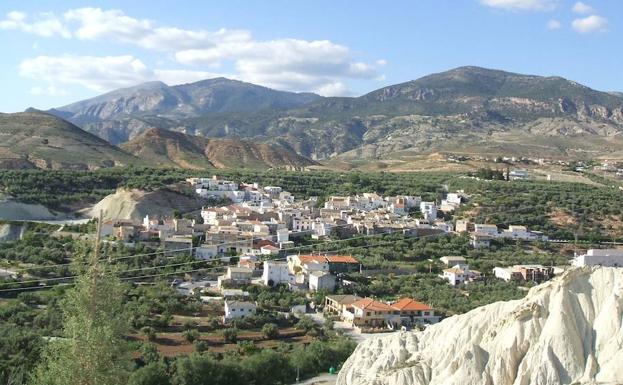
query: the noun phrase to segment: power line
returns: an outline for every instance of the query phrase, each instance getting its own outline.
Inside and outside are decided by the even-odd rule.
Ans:
[[[121,274],[134,271],[140,271],[154,269],[160,269],[170,267],[174,267],[187,265],[191,265],[197,263],[204,263],[227,260],[231,257],[224,257],[222,258],[207,260],[199,260],[182,263],[157,266],[117,271],[116,274]],[[133,277],[120,277],[125,280],[132,279],[145,278],[166,275],[184,274],[189,272],[222,269],[229,266],[208,266],[210,267],[199,268],[186,271],[177,271],[168,273],[148,275]],[[357,246],[350,246],[334,250],[329,250],[326,252],[332,252],[355,249],[374,247],[395,243],[395,241],[390,241],[388,242],[381,242],[373,244]],[[61,280],[77,278],[77,275],[71,276],[18,282],[15,284],[37,283]],[[31,287],[27,286],[16,288],[4,289],[0,289],[0,292],[19,291],[23,289],[28,290],[34,290],[34,288],[51,288],[56,286],[67,285],[67,283],[46,286],[39,286]],[[421,239],[440,236],[442,234],[431,234],[427,235],[410,237],[413,238]],[[283,261],[287,260],[287,256],[286,258],[272,258],[266,259],[272,261]],[[375,234],[371,236],[395,234],[397,233],[385,233],[383,234]],[[6,283],[9,285],[12,283]]]

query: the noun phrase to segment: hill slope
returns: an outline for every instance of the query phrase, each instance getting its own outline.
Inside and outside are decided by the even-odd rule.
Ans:
[[[96,136],[87,132],[68,122],[49,114],[34,110],[30,110],[22,113],[0,114],[0,168],[32,168],[36,167],[47,169],[94,169],[113,166],[140,163],[136,158]]]
[[[623,358],[623,328],[620,320],[623,315],[623,268],[586,268],[569,271],[549,282],[532,288],[523,300],[500,302],[478,308],[465,314],[451,317],[420,332],[405,332],[368,340],[359,345],[340,371],[337,385],[425,385],[494,384],[498,385],[613,384],[623,383],[623,374],[619,368]]]
[[[121,145],[123,149],[148,162],[160,166],[190,168],[204,168],[208,167],[227,168],[239,167],[246,168],[299,168],[315,164],[316,163],[282,146],[251,142],[238,139],[217,139],[188,135],[182,133],[158,129],[149,129],[128,142]]]
[[[218,79],[165,89],[159,84],[118,91],[84,102],[65,107],[64,114],[72,110],[70,119],[92,132],[115,143],[154,127],[173,130],[210,137],[238,137],[273,143],[279,143],[313,159],[323,159],[340,155],[344,158],[386,158],[401,152],[417,153],[442,151],[565,158],[592,157],[617,151],[623,144],[623,98],[615,93],[600,92],[562,78],[524,75],[475,67],[461,67],[445,72],[429,75],[413,81],[382,88],[360,97],[322,98],[306,94],[283,93],[225,79]],[[181,95],[194,102],[184,101]],[[91,117],[99,119],[94,124]],[[126,96],[117,97],[117,92]]]
[[[186,212],[200,209],[206,202],[197,196],[188,195],[181,193],[174,188],[164,188],[153,191],[146,191],[135,189],[124,189],[122,188],[107,196],[99,202],[90,210],[85,214],[88,216],[97,217],[101,211],[105,220],[114,219],[123,219],[141,221],[147,215],[154,217],[171,217],[175,210]]]

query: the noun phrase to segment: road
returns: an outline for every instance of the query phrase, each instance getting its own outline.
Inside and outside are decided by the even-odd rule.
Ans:
[[[309,379],[297,383],[295,384],[308,385],[334,385],[336,384],[337,376],[336,374],[331,374],[325,373]]]

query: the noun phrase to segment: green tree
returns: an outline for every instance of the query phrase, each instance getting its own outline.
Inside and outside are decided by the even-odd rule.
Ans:
[[[129,378],[128,385],[170,385],[169,374],[168,376],[166,365],[161,362],[153,362],[134,371]]]
[[[238,330],[235,328],[229,328],[223,330],[223,337],[225,341],[225,342],[234,343],[237,341],[238,334]]]
[[[99,253],[94,252],[89,267],[78,272],[74,287],[68,291],[61,305],[63,316],[63,338],[49,341],[42,354],[42,360],[34,371],[31,380],[32,384],[41,385],[115,385],[127,384],[130,360],[127,343],[124,338],[128,331],[129,323],[123,306],[124,288],[114,271],[110,267],[99,262]],[[85,253],[81,253],[82,257],[77,258],[78,266],[84,266]]]
[[[277,325],[273,323],[268,323],[262,326],[262,334],[268,339],[274,339],[278,337],[279,335],[279,330]]]

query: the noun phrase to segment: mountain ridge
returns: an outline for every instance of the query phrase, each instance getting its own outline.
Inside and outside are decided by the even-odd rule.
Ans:
[[[570,158],[581,157],[591,153],[608,154],[623,144],[618,134],[623,132],[623,98],[614,93],[601,92],[557,76],[526,75],[471,66],[465,66],[426,76],[410,81],[381,88],[358,97],[324,97],[285,93],[278,96],[286,98],[298,95],[293,107],[271,99],[262,102],[263,94],[251,93],[251,99],[241,99],[239,86],[262,90],[246,83],[219,78],[178,86],[180,91],[202,102],[193,107],[182,103],[173,113],[152,113],[162,96],[155,100],[143,91],[119,104],[92,106],[67,118],[80,125],[84,115],[114,113],[116,117],[82,124],[83,128],[116,144],[126,141],[150,128],[160,128],[208,137],[238,137],[255,141],[284,145],[311,159],[345,158],[382,159],[401,152],[421,153],[460,150],[468,147],[475,151],[506,155],[525,148],[529,156]],[[255,101],[245,109],[235,108],[241,100]],[[132,109],[141,110],[132,114]]]

